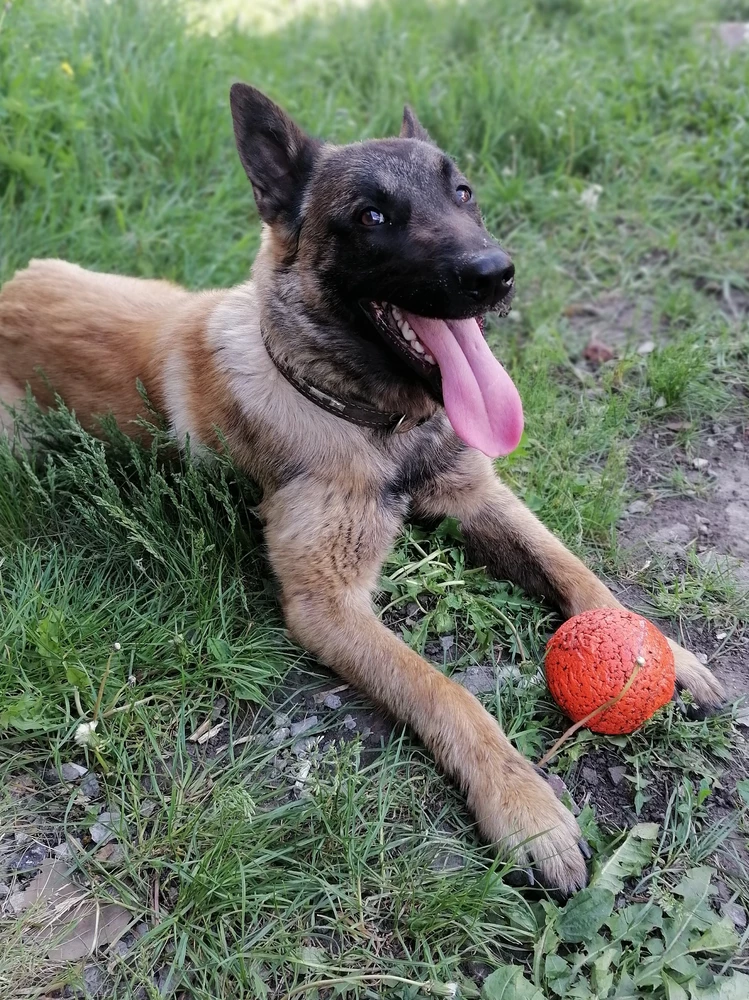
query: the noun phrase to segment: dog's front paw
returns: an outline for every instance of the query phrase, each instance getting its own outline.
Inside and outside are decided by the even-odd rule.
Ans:
[[[692,694],[695,704],[701,709],[707,712],[718,710],[724,703],[726,696],[723,686],[707,667],[698,660],[695,655],[671,640],[668,641],[674,655],[677,684],[679,688],[685,688]]]
[[[549,785],[528,764],[509,780],[506,774],[480,802],[472,802],[483,836],[522,865],[531,865],[546,887],[568,895],[585,886],[588,878],[586,861],[587,849],[576,819],[556,797]]]

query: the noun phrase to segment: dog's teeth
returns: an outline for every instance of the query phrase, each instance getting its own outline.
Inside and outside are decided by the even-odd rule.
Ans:
[[[413,349],[422,355],[425,351],[423,346],[418,340],[414,340],[412,344]]]
[[[392,314],[396,321],[399,325],[402,320],[402,313],[398,308],[393,306],[392,309]]]
[[[425,353],[424,358],[425,356],[425,360],[431,364],[436,364],[436,360],[435,359],[431,354],[427,353]]]
[[[416,335],[407,322],[404,322],[403,327],[401,328],[403,337],[408,341],[412,342],[416,340]]]

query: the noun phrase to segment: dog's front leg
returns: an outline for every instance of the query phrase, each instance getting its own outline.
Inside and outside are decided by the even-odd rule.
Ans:
[[[464,454],[458,466],[449,474],[436,481],[417,498],[417,512],[431,517],[453,515],[461,521],[468,555],[474,563],[485,566],[492,575],[517,582],[529,593],[544,597],[557,606],[566,618],[590,609],[622,606],[605,585],[547,529],[497,477],[490,461],[474,450]],[[725,695],[721,685],[708,669],[689,651],[669,639],[674,654],[678,684],[688,689],[702,708],[715,709],[721,705]]]
[[[386,510],[376,498],[348,495],[344,505],[333,490],[309,480],[288,485],[263,505],[270,559],[282,586],[284,610],[289,628],[303,646],[387,709],[390,714],[410,724],[444,768],[463,789],[484,838],[507,849],[516,848],[519,860],[530,859],[546,884],[569,893],[586,882],[586,865],[578,844],[580,835],[577,823],[527,761],[510,743],[497,723],[474,697],[411,650],[376,618],[369,599],[385,555],[399,529],[402,517]]]

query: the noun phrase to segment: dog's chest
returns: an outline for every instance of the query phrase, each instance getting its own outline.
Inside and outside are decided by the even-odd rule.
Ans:
[[[383,487],[383,496],[393,503],[409,502],[418,495],[430,491],[439,481],[453,470],[465,447],[458,439],[444,416],[441,412],[425,424],[402,436],[390,450],[389,474]]]

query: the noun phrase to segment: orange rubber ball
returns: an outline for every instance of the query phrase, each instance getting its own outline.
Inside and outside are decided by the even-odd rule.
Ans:
[[[547,643],[545,666],[548,686],[557,704],[571,720],[578,722],[622,692],[635,667],[639,666],[631,686],[617,703],[590,719],[586,725],[593,731],[606,734],[627,734],[633,732],[672,698],[675,684],[675,667],[673,654],[663,634],[645,618],[623,609],[606,608],[587,611],[567,620]]]

